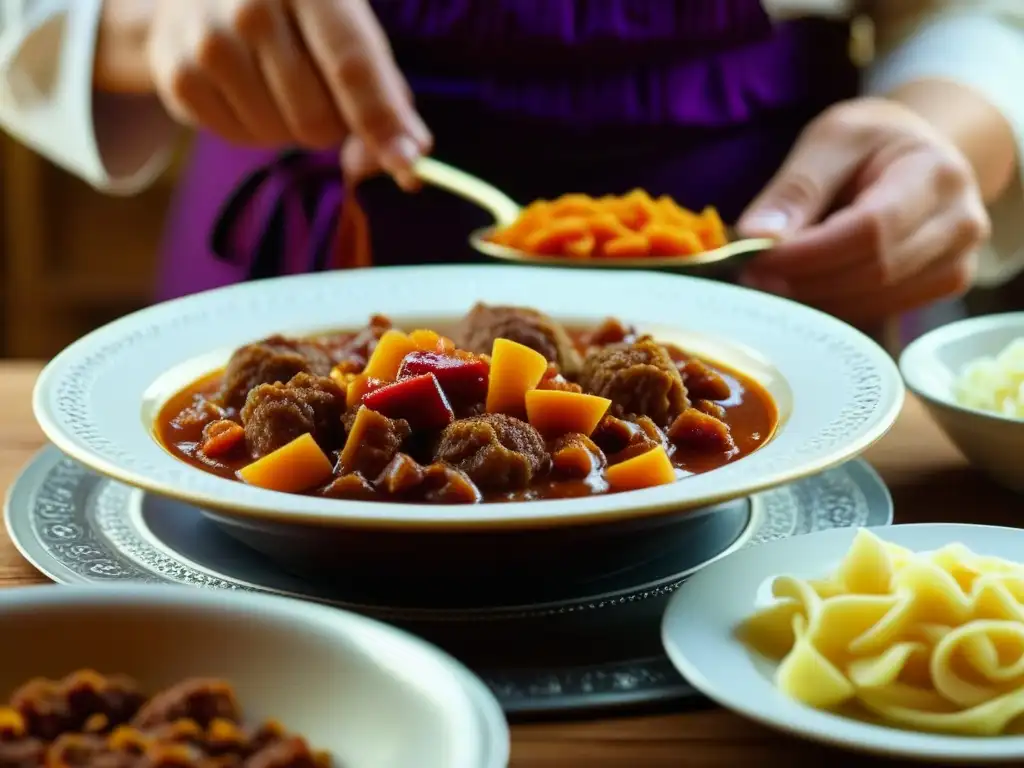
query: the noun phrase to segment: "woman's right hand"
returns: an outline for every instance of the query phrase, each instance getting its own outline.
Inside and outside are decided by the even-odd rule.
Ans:
[[[414,107],[407,85],[392,56],[388,42],[366,0],[155,0],[149,39],[149,59],[156,91],[171,115],[184,123],[207,129],[235,143],[262,146],[296,145],[316,149],[355,143],[402,187],[410,190],[417,185],[411,166],[431,148],[432,136]]]

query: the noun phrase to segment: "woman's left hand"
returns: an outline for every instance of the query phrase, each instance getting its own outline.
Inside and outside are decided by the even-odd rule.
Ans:
[[[774,236],[780,243],[751,262],[741,278],[745,284],[807,303],[862,327],[938,300],[966,293],[973,281],[977,248],[989,235],[990,223],[972,168],[957,148],[914,112],[895,102],[877,98],[861,98],[831,107],[806,128],[783,167],[742,217],[737,228],[743,236]]]

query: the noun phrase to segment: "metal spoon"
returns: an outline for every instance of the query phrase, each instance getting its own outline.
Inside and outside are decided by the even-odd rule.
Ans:
[[[721,263],[734,257],[770,249],[775,243],[769,238],[733,239],[722,247],[692,255],[678,256],[602,258],[570,258],[559,256],[532,254],[493,242],[489,238],[497,230],[513,223],[521,214],[521,206],[494,186],[461,170],[430,158],[421,158],[414,169],[422,181],[446,190],[464,198],[487,210],[495,218],[495,224],[475,230],[469,235],[469,242],[477,251],[493,258],[525,264],[566,267],[685,270]]]

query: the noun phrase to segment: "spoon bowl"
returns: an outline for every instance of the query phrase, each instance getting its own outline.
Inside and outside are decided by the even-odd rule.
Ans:
[[[494,186],[465,172],[431,158],[423,158],[417,163],[416,174],[422,181],[456,194],[485,209],[494,217],[496,224],[474,230],[469,237],[469,243],[477,251],[491,258],[525,265],[599,269],[641,269],[675,271],[693,271],[720,266],[726,261],[770,249],[775,244],[771,238],[732,239],[724,246],[695,254],[674,256],[574,258],[570,257],[530,253],[494,242],[490,239],[496,231],[513,223],[521,213],[521,206]]]
[[[474,230],[470,236],[470,243],[477,251],[496,259],[536,266],[546,266],[574,268],[609,269],[636,269],[678,271],[687,271],[719,264],[728,260],[766,250],[772,247],[773,241],[767,238],[731,240],[724,246],[695,254],[674,256],[620,257],[597,257],[577,258],[529,253],[494,242],[490,238],[498,230],[497,225]]]

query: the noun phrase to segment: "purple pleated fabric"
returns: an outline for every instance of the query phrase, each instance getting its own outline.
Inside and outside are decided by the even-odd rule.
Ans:
[[[435,156],[491,181],[522,202],[567,192],[622,193],[636,187],[673,196],[687,206],[716,205],[726,218],[734,218],[776,170],[804,124],[826,106],[856,93],[857,75],[848,57],[846,25],[811,19],[774,24],[756,0],[378,0],[373,4],[436,140]],[[337,152],[308,153],[251,151],[234,147],[212,137],[201,135],[169,216],[157,297],[165,299],[243,280],[329,268],[330,245],[343,197]],[[465,245],[468,231],[487,222],[486,214],[441,191],[429,189],[411,197],[398,192],[388,180],[374,180],[362,186],[359,194],[371,226],[375,264],[467,261],[477,258]]]

